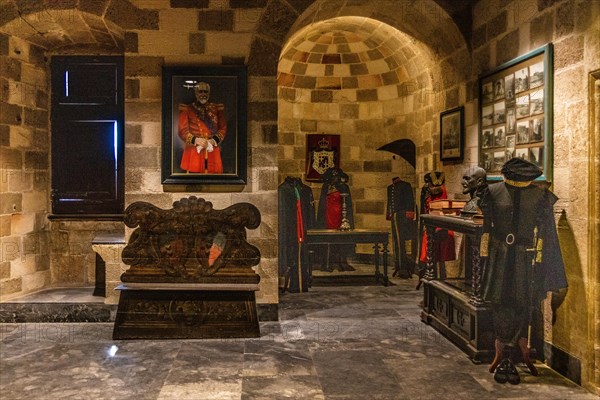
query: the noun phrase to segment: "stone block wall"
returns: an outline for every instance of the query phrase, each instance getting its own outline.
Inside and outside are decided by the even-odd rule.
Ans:
[[[258,303],[277,303],[277,269],[276,265],[277,243],[277,218],[276,173],[277,169],[276,124],[276,103],[277,97],[275,79],[250,74],[248,81],[249,88],[248,121],[248,184],[239,191],[229,192],[217,187],[196,186],[164,188],[161,184],[162,93],[162,66],[224,65],[229,64],[243,65],[248,63],[254,33],[257,28],[265,1],[252,2],[238,1],[225,2],[191,1],[149,2],[134,2],[156,17],[127,29],[124,36],[126,89],[125,121],[126,206],[136,201],[148,201],[162,208],[171,208],[173,202],[192,195],[211,201],[216,209],[222,209],[239,202],[250,202],[258,207],[263,219],[259,229],[248,232],[249,241],[260,249],[262,258],[258,270],[261,280],[257,299]]]
[[[51,220],[49,227],[49,234],[51,273],[51,285],[57,287],[77,287],[86,286],[93,287],[95,283],[95,269],[96,253],[92,248],[92,241],[96,235],[119,232],[123,232],[123,223],[118,221],[89,221],[67,220]]]
[[[590,165],[590,148],[592,134],[589,117],[589,73],[600,69],[600,2],[572,0],[556,1],[529,0],[517,1],[483,0],[475,5],[473,15],[473,80],[466,85],[474,90],[468,95],[472,101],[468,108],[476,107],[476,75],[529,52],[550,42],[554,44],[554,155],[552,159],[554,167],[553,191],[560,199],[555,207],[562,253],[566,264],[569,289],[564,302],[558,311],[556,323],[552,326],[550,313],[545,316],[546,339],[581,362],[583,385],[589,388],[598,387],[600,353],[598,349],[598,329],[592,321],[598,308],[597,299],[590,299],[588,293],[598,293],[597,272],[593,271],[594,265],[588,265],[588,250],[597,243],[590,243],[589,226],[598,217],[589,215],[591,197],[587,191]],[[468,143],[473,143],[477,130],[473,126],[468,129]]]
[[[25,292],[34,291],[48,285],[51,280],[46,216],[48,212],[49,196],[49,150],[50,144],[48,126],[48,72],[43,49],[24,40],[4,34],[0,34],[0,295],[4,299]]]

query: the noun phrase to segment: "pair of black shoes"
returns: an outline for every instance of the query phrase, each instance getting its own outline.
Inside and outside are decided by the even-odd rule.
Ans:
[[[511,384],[515,385],[520,383],[520,377],[518,372],[515,366],[511,360],[507,358],[504,358],[497,367],[494,373],[494,379],[499,383],[503,384],[507,382]]]

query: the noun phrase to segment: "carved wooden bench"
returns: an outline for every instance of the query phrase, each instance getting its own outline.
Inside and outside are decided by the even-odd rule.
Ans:
[[[210,202],[193,196],[174,202],[172,209],[164,210],[145,202],[132,203],[126,210],[125,225],[135,229],[122,253],[123,262],[131,266],[121,277],[123,284],[116,288],[121,291],[113,335],[113,339],[207,338],[260,337],[256,308],[255,295],[260,278],[252,268],[260,262],[260,251],[246,241],[246,229],[256,229],[260,223],[260,213],[256,207],[248,203],[240,203],[221,210],[213,209]]]

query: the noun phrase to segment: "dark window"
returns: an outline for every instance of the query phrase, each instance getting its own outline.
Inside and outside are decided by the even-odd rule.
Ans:
[[[123,57],[107,56],[90,57],[78,56],[54,56],[51,61],[52,87],[51,117],[52,147],[52,210],[54,214],[122,214],[124,205],[124,133],[123,61]]]

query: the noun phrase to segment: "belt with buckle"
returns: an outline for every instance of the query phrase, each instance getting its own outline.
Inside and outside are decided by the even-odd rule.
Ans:
[[[505,240],[506,244],[511,245],[515,242],[515,237],[513,233],[508,233],[505,238]]]
[[[494,235],[498,240],[505,242],[508,246],[515,245],[530,245],[529,241],[523,238],[517,238],[515,234],[511,232],[505,235],[501,233]]]

